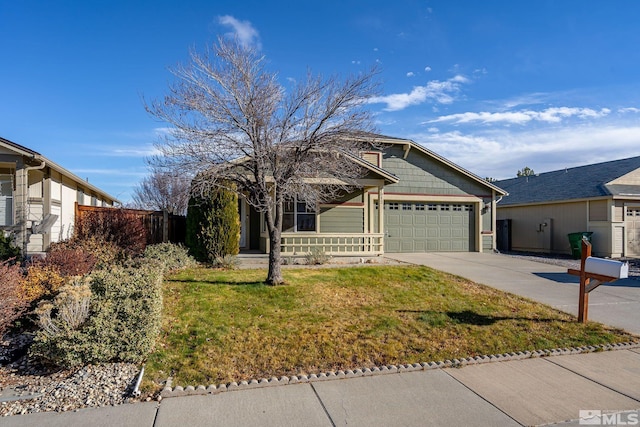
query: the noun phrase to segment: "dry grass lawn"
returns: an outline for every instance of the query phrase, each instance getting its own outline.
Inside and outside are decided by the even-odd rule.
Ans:
[[[284,270],[285,286],[271,287],[261,284],[266,274],[264,270],[224,271],[200,268],[187,270],[174,275],[165,282],[165,319],[161,341],[147,363],[147,389],[156,388],[169,376],[174,377],[174,385],[204,385],[285,375],[305,374],[392,364],[425,362],[487,354],[632,341],[635,336],[594,323],[578,324],[574,317],[540,304],[425,267],[401,266],[373,266],[365,267]]]

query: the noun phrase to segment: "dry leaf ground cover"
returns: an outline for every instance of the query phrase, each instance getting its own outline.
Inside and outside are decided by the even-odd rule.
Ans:
[[[174,385],[205,385],[276,376],[306,374],[393,364],[425,362],[487,354],[632,341],[634,336],[596,323],[578,324],[574,317],[540,304],[425,267],[401,266],[364,267],[284,270],[286,285],[274,287],[264,286],[265,270],[245,270],[227,271],[199,268],[182,271],[166,280],[164,289],[165,317],[162,336],[147,364],[147,388],[158,388],[163,380],[171,375]]]

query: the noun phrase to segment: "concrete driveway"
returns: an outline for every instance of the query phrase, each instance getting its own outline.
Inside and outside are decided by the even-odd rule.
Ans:
[[[491,253],[471,253],[462,252],[454,253],[385,254],[386,258],[406,263],[422,265],[453,274],[505,291],[532,299],[549,305],[576,316],[578,311],[579,279],[566,273],[567,268]],[[600,322],[612,326],[621,328],[640,336],[640,280],[624,279],[601,286],[589,294],[589,320]]]

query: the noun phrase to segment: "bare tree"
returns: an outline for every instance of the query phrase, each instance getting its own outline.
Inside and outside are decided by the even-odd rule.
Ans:
[[[190,180],[188,176],[173,173],[160,170],[153,170],[151,174],[143,179],[139,185],[134,189],[133,198],[133,203],[136,208],[151,210],[165,210],[172,214],[179,215],[186,215],[190,192]]]
[[[155,165],[170,171],[181,171],[195,176],[193,189],[200,191],[215,186],[234,190],[258,211],[264,214],[270,242],[268,284],[283,284],[280,263],[284,199],[296,197],[313,207],[356,185],[356,178],[362,174],[361,167],[352,160],[369,141],[364,137],[374,130],[371,114],[366,108],[367,98],[377,94],[376,69],[343,79],[314,77],[308,72],[305,80],[286,88],[277,82],[277,74],[267,70],[265,58],[254,48],[242,46],[238,41],[220,38],[212,51],[208,50],[202,54],[192,51],[188,65],[175,67],[172,72],[176,78],[165,98],[145,106],[151,114],[170,124],[169,134],[156,145],[162,154],[155,158]]]

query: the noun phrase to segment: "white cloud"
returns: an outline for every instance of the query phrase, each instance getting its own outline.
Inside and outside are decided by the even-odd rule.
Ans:
[[[423,144],[428,148],[473,172],[482,177],[488,176],[499,179],[515,177],[516,171],[527,165],[539,173],[640,155],[640,126],[604,124],[600,126],[587,125],[575,126],[566,126],[560,129],[534,129],[514,132],[510,129],[475,131],[468,133],[457,131],[434,133],[429,128],[426,132],[408,136],[413,140]]]
[[[424,69],[425,72],[429,72],[433,69],[429,66],[426,66]]]
[[[639,108],[631,107],[625,107],[627,108],[622,108],[618,109],[618,112],[621,113],[640,113],[640,109]]]
[[[452,78],[445,81],[440,81],[436,80],[430,81],[424,86],[415,86],[410,93],[406,93],[394,94],[371,98],[368,103],[382,103],[387,104],[386,111],[395,111],[402,110],[413,105],[418,105],[428,101],[432,101],[442,104],[450,104],[455,100],[454,95],[460,91],[462,84],[470,82],[467,78],[461,75],[457,75]]]
[[[595,110],[588,108],[562,107],[552,107],[541,111],[527,110],[500,112],[468,112],[441,116],[435,119],[428,121],[428,123],[447,122],[452,122],[458,124],[477,122],[486,123],[484,124],[503,122],[509,124],[524,124],[533,121],[537,121],[549,123],[558,123],[567,118],[576,117],[583,119],[604,117],[610,114],[611,110],[607,108],[603,108],[599,110]]]
[[[414,72],[407,72],[406,75],[408,77],[413,77],[415,76]]]
[[[258,32],[249,21],[241,21],[230,15],[226,15],[218,18],[218,21],[221,25],[230,26],[234,32],[228,34],[236,37],[241,44],[245,47],[253,46],[258,49],[261,49],[261,44],[259,34]]]

